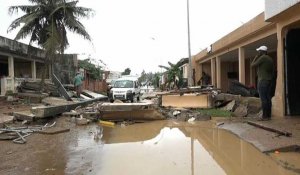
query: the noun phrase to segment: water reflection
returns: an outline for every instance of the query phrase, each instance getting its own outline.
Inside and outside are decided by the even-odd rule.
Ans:
[[[224,174],[237,175],[251,175],[255,174],[274,175],[296,174],[296,173],[283,168],[268,156],[261,153],[251,145],[241,140],[234,135],[225,131],[214,128],[210,122],[202,122],[190,124],[184,122],[164,121],[157,121],[148,123],[129,125],[131,126],[110,128],[104,127],[103,134],[100,144],[90,137],[85,134],[79,135],[77,147],[73,149],[73,163],[68,163],[68,170],[76,166],[81,165],[93,168],[88,172],[91,174],[105,174],[114,175],[127,174],[134,175],[161,174],[165,175],[170,174],[190,175],[207,174],[220,175]],[[81,169],[78,171],[66,171],[69,173],[83,172],[88,170]],[[85,156],[78,161],[78,156],[83,155]]]

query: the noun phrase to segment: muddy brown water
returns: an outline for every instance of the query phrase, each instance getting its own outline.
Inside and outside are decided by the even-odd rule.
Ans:
[[[87,126],[73,127],[70,132],[53,136],[35,135],[31,137],[26,145],[11,145],[4,148],[6,163],[0,163],[0,174],[48,174],[84,174],[107,175],[209,175],[221,175],[225,174],[232,175],[283,175],[296,174],[299,167],[299,157],[297,153],[284,153],[267,155],[260,152],[254,147],[227,131],[215,128],[211,122],[198,122],[191,124],[185,122],[181,122],[168,120],[166,121],[159,121],[123,126],[118,125],[113,128],[104,126],[101,128],[96,124],[91,124]],[[32,140],[39,139],[38,145]],[[19,148],[14,150],[11,146]],[[25,152],[24,157],[20,156]]]
[[[70,174],[80,174],[83,170],[87,173],[94,174],[121,175],[119,174],[134,175],[154,175],[165,175],[169,174],[188,175],[207,175],[219,175],[226,174],[233,175],[252,174],[275,175],[298,174],[290,169],[284,168],[269,156],[263,154],[251,145],[241,140],[237,137],[226,131],[217,129],[213,127],[211,122],[201,122],[190,124],[185,122],[169,121],[157,121],[148,123],[136,124],[124,127],[117,126],[113,128],[107,127],[103,127],[103,136],[101,140],[95,141],[92,134],[91,136],[85,132],[79,134],[77,147],[71,146],[70,149],[78,153],[70,157],[67,165],[66,172]],[[90,168],[86,170],[73,167],[86,167],[87,164]],[[80,159],[81,153],[85,152],[85,156],[84,160]]]

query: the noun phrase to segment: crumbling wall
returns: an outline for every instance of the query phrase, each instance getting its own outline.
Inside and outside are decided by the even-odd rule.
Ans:
[[[55,60],[53,64],[53,71],[54,73],[58,78],[61,82],[63,84],[73,84],[73,80],[78,69],[78,64],[77,55],[75,54],[65,54],[63,55],[58,55]]]

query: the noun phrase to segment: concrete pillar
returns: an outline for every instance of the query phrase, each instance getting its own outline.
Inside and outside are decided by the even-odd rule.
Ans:
[[[214,86],[216,86],[216,58],[212,58],[211,61],[211,84]]]
[[[244,48],[240,47],[239,50],[239,82],[243,84],[245,84],[245,53]]]
[[[32,61],[31,64],[32,80],[33,78],[35,81],[36,77],[36,61]]]
[[[202,69],[203,66],[202,63],[199,63],[198,67],[198,71],[196,71],[196,82],[198,86],[198,83],[200,80],[202,76],[203,67]],[[200,83],[201,85],[201,82]]]
[[[14,58],[11,56],[9,56],[8,59],[8,69],[9,77],[14,78]]]
[[[217,76],[216,80],[217,84],[216,82],[217,86],[217,88],[221,88],[221,59],[218,55],[218,57],[216,57],[216,66],[217,74],[216,78]]]

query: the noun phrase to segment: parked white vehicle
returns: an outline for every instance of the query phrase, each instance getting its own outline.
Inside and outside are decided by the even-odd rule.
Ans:
[[[113,85],[112,88],[109,93],[109,100],[112,102],[117,99],[119,100],[126,101],[130,100],[132,102],[141,100],[140,99],[140,88],[138,83],[138,79],[135,77],[124,77],[116,80]]]

